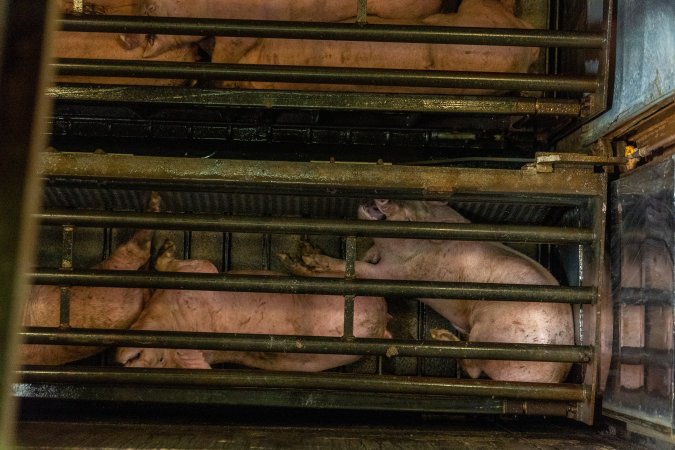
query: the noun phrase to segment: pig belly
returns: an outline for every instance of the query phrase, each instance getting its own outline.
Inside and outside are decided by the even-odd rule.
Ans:
[[[70,325],[75,328],[127,329],[142,312],[144,300],[149,297],[149,291],[144,289],[84,287],[73,287],[71,291],[70,310]],[[56,286],[34,286],[27,304],[24,315],[23,326],[48,327],[59,327],[60,288]],[[58,365],[84,358],[98,353],[103,348],[90,346],[38,345],[23,344],[20,349],[20,359],[22,364],[39,364]]]
[[[53,56],[57,58],[83,58],[121,60],[143,60],[143,48],[139,47],[129,50],[123,48],[117,35],[109,33],[85,33],[60,31],[56,33]],[[181,86],[189,84],[189,80],[173,79],[159,79],[147,78],[78,76],[57,76],[56,82],[108,84],[155,85]],[[158,61],[193,62],[198,60],[197,48],[193,46],[184,46],[169,51],[157,57],[147,60]]]
[[[387,69],[485,72],[526,73],[531,65],[537,60],[539,53],[537,48],[402,43],[378,42],[263,39],[238,62],[245,64],[333,67]],[[480,4],[472,9],[468,7],[456,14],[437,14],[420,21],[395,21],[396,24],[415,25],[528,29],[530,25],[518,19],[498,5],[487,15]],[[496,91],[489,90],[419,87],[402,87],[271,82],[237,82],[233,84],[241,88],[340,91],[349,90],[371,92],[426,93],[457,94],[488,94]],[[229,62],[220,60],[220,54],[232,54],[230,38],[216,38],[213,62]],[[393,23],[376,18],[369,18],[370,23]],[[222,83],[222,87],[231,87],[233,82]]]
[[[507,50],[495,47],[421,44],[339,41],[291,40],[265,40],[242,58],[239,62],[243,64],[332,67],[355,68],[419,70],[488,72],[526,72],[528,64],[522,64],[522,61],[529,61],[526,54],[516,49]],[[235,83],[237,87],[248,89],[276,89],[299,90],[344,91],[451,94],[489,94],[497,91],[491,90],[449,88],[368,85],[292,83],[283,82],[246,81]],[[221,87],[229,87],[232,83],[222,83]],[[216,38],[216,48],[221,39]],[[220,44],[228,47],[227,41]],[[214,58],[212,62],[220,62]]]

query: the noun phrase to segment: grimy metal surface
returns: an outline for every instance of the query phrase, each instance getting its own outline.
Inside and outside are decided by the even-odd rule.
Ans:
[[[111,368],[26,366],[21,372],[23,382],[43,382],[95,384],[99,383],[180,386],[239,387],[248,387],[297,389],[337,389],[347,391],[361,391],[387,393],[399,393],[437,395],[465,395],[538,400],[583,401],[588,398],[588,386],[582,385],[559,383],[504,382],[480,379],[446,379],[426,377],[345,374],[328,372],[316,373],[300,373],[257,371],[213,370],[145,369],[127,368],[115,369]]]
[[[2,248],[0,269],[0,449],[11,449],[14,432],[14,402],[10,393],[14,375],[15,354],[18,347],[18,330],[23,302],[27,291],[27,281],[24,274],[32,262],[36,235],[36,223],[32,217],[39,204],[39,182],[36,176],[37,152],[47,144],[43,118],[49,114],[50,106],[43,93],[51,75],[44,65],[44,55],[49,54],[54,8],[53,2],[39,1],[8,0],[0,2],[0,216],[0,244]]]
[[[351,164],[308,163],[276,161],[211,160],[206,159],[133,156],[127,155],[104,155],[80,153],[43,153],[41,175],[45,177],[66,181],[70,179],[130,183],[149,187],[156,183],[164,183],[176,190],[199,186],[211,191],[268,192],[310,195],[314,194],[335,196],[346,195],[370,198],[384,198],[389,195],[399,198],[414,198],[432,200],[447,200],[459,195],[490,196],[515,202],[565,204],[596,195],[603,195],[606,176],[583,169],[568,169],[542,174],[533,169],[513,170]]]
[[[536,91],[555,91],[593,93],[600,87],[600,81],[596,76],[570,75],[547,75],[512,73],[482,72],[459,72],[430,70],[352,68],[275,65],[207,63],[184,63],[157,61],[131,61],[99,59],[60,58],[52,65],[60,75],[153,78],[182,78],[194,80],[236,80],[305,83],[355,84],[364,85],[443,88]]]
[[[361,93],[337,92],[269,91],[208,89],[204,88],[200,89],[154,86],[141,87],[135,86],[111,86],[59,85],[49,89],[48,94],[52,99],[67,102],[122,102],[126,103],[198,105],[202,107],[264,106],[268,108],[311,108],[335,110],[391,111],[511,115],[532,115],[578,117],[581,111],[581,106],[578,100],[572,100],[528,97],[489,97],[438,95]]]
[[[400,237],[426,239],[444,239],[482,241],[544,243],[569,244],[590,244],[597,238],[592,229],[533,226],[502,225],[498,227],[484,224],[458,224],[423,222],[396,222],[275,217],[206,215],[202,214],[194,215],[188,214],[140,213],[88,211],[49,210],[35,215],[44,225],[61,225],[93,227],[123,227],[177,230],[266,233],[324,235],[333,235],[337,234],[361,237]]]
[[[213,274],[174,272],[148,273],[133,271],[109,270],[88,270],[64,271],[49,269],[42,269],[27,273],[31,280],[36,284],[82,286],[135,287],[221,291],[267,292],[305,294],[387,296],[487,301],[492,300],[587,304],[593,302],[597,295],[597,289],[593,287],[545,286],[514,284],[482,283],[457,283],[418,281],[327,278],[240,275],[236,274]]]
[[[205,350],[226,350],[272,352],[373,355],[384,355],[395,350],[397,356],[405,356],[513,360],[546,361],[584,363],[590,361],[593,351],[591,346],[521,344],[508,344],[473,342],[464,342],[414,341],[398,339],[369,339],[349,337],[344,338],[330,337],[273,335],[254,335],[211,333],[197,333],[127,330],[67,329],[35,327],[25,328],[22,334],[25,342],[33,344],[48,344],[56,342],[65,345],[89,345],[126,346],[156,348],[185,348]]]
[[[83,16],[67,16],[57,22],[64,31],[187,35],[306,39],[421,43],[543,47],[602,48],[606,43],[606,36],[601,33],[537,30],[425,26],[342,23],[329,23],[276,21],[171,18],[169,17],[122,17],[87,15]]]

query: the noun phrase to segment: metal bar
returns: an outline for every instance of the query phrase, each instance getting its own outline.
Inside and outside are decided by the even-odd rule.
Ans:
[[[49,55],[56,9],[55,2],[40,0],[28,2],[21,0],[5,0],[0,3],[0,106],[0,243],[2,251],[0,270],[0,449],[14,448],[13,442],[15,425],[15,401],[11,393],[11,386],[15,379],[14,369],[19,346],[18,329],[21,321],[24,302],[29,293],[25,272],[32,265],[37,234],[37,225],[32,214],[39,208],[40,188],[38,174],[39,153],[45,148],[47,141],[46,119],[50,114],[51,102],[43,96],[45,88],[51,81],[51,72],[45,63]]]
[[[554,345],[532,344],[512,344],[473,342],[417,341],[390,339],[375,339],[355,338],[347,340],[337,337],[207,333],[133,330],[68,329],[37,327],[28,327],[21,334],[26,343],[46,345],[54,344],[69,345],[113,346],[213,350],[233,350],[237,351],[369,355],[385,355],[395,348],[397,356],[510,360],[586,363],[592,358],[593,350],[591,346]]]
[[[630,364],[662,367],[667,368],[671,367],[674,359],[674,355],[672,350],[644,348],[642,347],[621,347],[618,353],[618,361],[623,364]]]
[[[183,63],[160,61],[131,61],[104,59],[59,58],[53,65],[60,75],[71,76],[91,76],[157,78],[181,78],[197,80],[236,80],[301,83],[355,84],[359,85],[498,90],[535,91],[595,92],[599,85],[598,77],[592,76],[545,75],[516,73],[458,72],[431,70],[386,69],[268,65],[205,63]]]
[[[336,110],[356,110],[401,111],[484,114],[536,115],[578,117],[581,111],[580,101],[576,100],[565,100],[528,97],[492,97],[404,94],[397,95],[373,93],[276,91],[207,89],[192,89],[176,87],[169,88],[154,86],[141,87],[123,86],[62,85],[48,89],[48,95],[59,101],[94,102],[125,102],[161,104],[165,103],[232,107],[233,106],[245,106],[288,107],[288,108],[307,107]]]
[[[80,186],[89,179],[97,186],[105,179],[106,185],[139,183],[144,190],[151,186],[164,186],[169,190],[194,190],[196,186],[213,192],[264,193],[334,196],[347,195],[359,198],[407,198],[431,200],[446,200],[460,197],[483,201],[486,196],[505,199],[511,202],[572,205],[577,206],[589,196],[600,195],[604,190],[606,176],[602,173],[592,173],[586,170],[559,169],[551,173],[538,173],[534,170],[510,170],[351,164],[329,164],[277,161],[150,157],[126,155],[104,155],[77,153],[43,153],[42,176],[58,178],[60,182],[75,178]]]
[[[498,227],[486,224],[457,224],[430,222],[407,222],[271,217],[254,217],[196,214],[139,213],[88,211],[59,211],[51,210],[35,215],[44,225],[56,225],[67,223],[87,227],[125,227],[169,230],[220,231],[237,232],[322,235],[351,235],[361,237],[400,237],[424,239],[443,239],[512,242],[571,244],[592,244],[597,236],[591,229],[507,225]]]
[[[44,399],[71,399],[100,401],[141,402],[150,404],[165,403],[192,405],[228,405],[235,406],[317,408],[326,409],[373,410],[473,414],[529,414],[545,411],[541,413],[550,416],[567,416],[571,405],[565,402],[505,399],[459,396],[402,394],[390,393],[383,395],[379,393],[338,391],[330,390],[243,388],[220,389],[185,387],[174,388],[169,386],[123,386],[116,384],[106,385],[60,384],[58,389],[53,384],[33,383],[21,383],[14,385],[14,393],[21,398]]]
[[[356,241],[356,237],[352,235],[346,238],[345,267],[345,280],[350,281],[355,280]],[[354,295],[345,295],[344,308],[344,314],[343,337],[346,339],[350,339],[354,338],[353,329],[354,331]]]
[[[357,0],[357,6],[356,23],[359,24],[363,24],[367,23],[367,1],[369,0]]]
[[[208,274],[167,272],[150,274],[133,271],[109,270],[93,270],[66,272],[48,269],[40,269],[27,274],[34,283],[50,285],[97,286],[139,288],[152,288],[247,292],[264,292],[306,294],[381,296],[421,298],[518,301],[585,304],[591,303],[595,298],[597,289],[590,287],[544,286],[508,284],[430,282],[426,281],[374,280],[359,279],[355,280],[347,280],[340,278],[302,278],[229,274]]]
[[[641,305],[646,304],[658,306],[670,306],[672,299],[672,291],[662,289],[646,288],[642,287],[638,288],[620,287],[615,298],[617,303],[624,305]]]
[[[581,385],[542,383],[510,382],[502,382],[491,380],[422,378],[399,376],[373,376],[324,372],[320,373],[294,373],[286,372],[278,373],[270,372],[202,370],[193,371],[166,369],[135,369],[131,368],[109,369],[64,367],[44,368],[30,366],[18,372],[24,382],[30,383],[35,382],[77,383],[88,384],[96,383],[189,386],[278,388],[283,389],[335,389],[349,391],[391,393],[402,393],[426,395],[464,395],[541,400],[582,401],[588,396],[588,387]]]
[[[601,48],[607,43],[604,33],[575,32],[513,29],[394,25],[362,25],[357,16],[357,23],[332,23],[273,21],[207,19],[168,18],[160,17],[149,18],[102,16],[70,17],[66,16],[58,22],[63,31],[190,35],[332,40],[450,44],[539,47]]]
[[[63,251],[61,265],[61,270],[65,270],[69,271],[73,269],[73,254],[74,232],[74,227],[71,225],[65,225],[62,227],[63,233]],[[60,321],[60,326],[66,328],[70,326],[70,301],[71,295],[70,286],[64,286],[60,288],[60,303],[59,307]]]

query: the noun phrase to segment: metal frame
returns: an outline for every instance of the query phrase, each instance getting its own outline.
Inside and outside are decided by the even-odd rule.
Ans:
[[[128,225],[171,229],[250,230],[267,233],[343,234],[353,243],[356,235],[376,235],[566,243],[579,246],[585,270],[579,287],[555,287],[390,281],[352,280],[349,271],[344,279],[286,278],[192,274],[151,274],[89,271],[39,270],[33,274],[35,282],[64,285],[149,286],[190,289],[333,293],[349,296],[360,294],[388,294],[448,298],[542,300],[567,302],[593,309],[600,292],[603,239],[606,176],[581,167],[556,167],[542,173],[534,166],[516,170],[448,169],[399,166],[184,159],[151,157],[50,153],[43,156],[43,175],[49,182],[106,187],[117,184],[143,189],[163,187],[173,190],[313,194],[336,196],[391,196],[399,198],[480,199],[560,204],[588,210],[592,215],[578,228],[510,227],[500,230],[473,224],[393,224],[334,220],[232,217],[188,215],[68,212],[47,212],[38,216],[44,223],[102,227]],[[420,410],[420,405],[406,405],[398,395],[416,393],[431,410],[561,415],[592,423],[597,379],[599,336],[583,337],[582,346],[499,345],[484,343],[430,343],[422,341],[354,339],[347,325],[342,338],[319,338],[296,336],[204,335],[199,333],[145,332],[31,328],[22,334],[30,343],[62,343],[89,345],[131,344],[147,347],[240,349],[244,350],[269,349],[270,341],[280,351],[386,355],[393,344],[401,355],[488,358],[511,358],[585,363],[586,371],[582,384],[541,385],[530,383],[505,383],[488,380],[448,379],[370,375],[260,373],[247,371],[215,370],[211,372],[28,367],[21,372],[24,381],[14,387],[17,395],[32,398],[94,398],[100,400],[129,399],[132,393],[153,386],[170,391],[177,385],[194,393],[194,402],[298,406],[298,398],[303,407]],[[375,391],[394,395],[385,402],[376,400],[370,405],[356,398],[365,393],[371,400]],[[352,267],[355,255],[347,246],[347,265]],[[351,323],[350,302],[346,301],[345,322]],[[213,389],[234,395],[228,401],[220,394],[212,395]],[[342,400],[327,401],[338,389]],[[251,395],[244,401],[238,393],[242,389]],[[486,408],[487,396],[495,402]],[[139,399],[153,400],[141,393]],[[462,396],[468,404],[460,406]]]

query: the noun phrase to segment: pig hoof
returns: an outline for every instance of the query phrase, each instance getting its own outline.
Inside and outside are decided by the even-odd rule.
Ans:
[[[159,212],[161,205],[161,197],[157,191],[151,191],[148,196],[146,204],[146,212]]]
[[[430,334],[433,340],[444,341],[456,342],[460,340],[456,335],[448,330],[444,329],[435,328],[430,330]]]
[[[304,240],[300,242],[300,250],[303,256],[304,255],[313,255],[322,254],[323,252],[318,247],[314,246],[311,242]]]
[[[302,258],[304,265],[306,266],[315,273],[330,272],[337,271],[337,268],[333,268],[333,263],[332,265],[333,258],[324,255],[318,254],[313,254],[311,255],[303,255]]]
[[[305,276],[309,276],[314,275],[312,271],[301,263],[291,258],[288,254],[284,253],[278,253],[276,256],[288,271],[294,275]]]
[[[174,242],[167,238],[159,251],[158,258],[166,258],[173,259],[175,255],[176,247]]]

